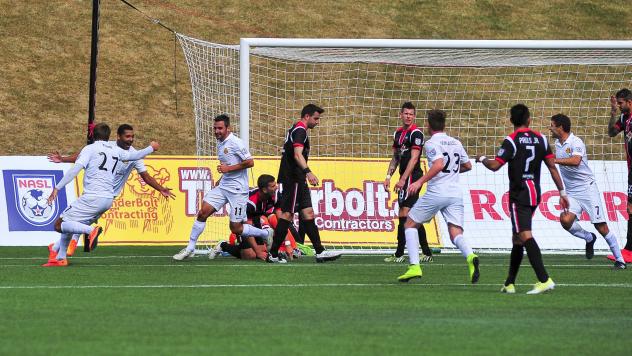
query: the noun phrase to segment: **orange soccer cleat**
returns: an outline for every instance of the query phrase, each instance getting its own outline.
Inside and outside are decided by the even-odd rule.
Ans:
[[[42,267],[64,267],[68,266],[68,262],[67,259],[58,260],[56,259],[52,259],[54,260],[49,260],[47,263],[42,265]]]
[[[95,227],[91,232],[87,238],[85,242],[86,242],[86,246],[88,246],[87,251],[90,252],[97,248],[98,242],[98,238],[103,231],[103,228],[99,226],[95,226]]]
[[[67,255],[68,257],[72,257],[76,249],[77,245],[77,240],[71,239],[71,240],[67,249]]]
[[[56,260],[57,254],[57,252],[53,250],[53,248],[54,244],[52,243],[48,245],[48,249],[49,253],[48,258],[49,261]]]

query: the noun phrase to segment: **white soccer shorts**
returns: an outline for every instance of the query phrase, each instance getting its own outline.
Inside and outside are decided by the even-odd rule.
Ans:
[[[463,228],[464,216],[464,207],[462,197],[448,197],[426,193],[417,201],[408,213],[408,217],[418,223],[428,223],[439,211],[441,213],[447,223]]]
[[[111,208],[113,200],[113,198],[108,198],[93,196],[82,195],[78,199],[74,201],[62,212],[61,216],[63,221],[69,221],[82,223],[88,225],[93,223],[105,212]]]
[[[248,191],[242,193],[230,192],[219,187],[215,187],[204,195],[204,201],[211,205],[217,212],[228,203],[230,206],[229,210],[230,222],[244,222],[248,219],[246,214],[248,198]]]
[[[596,224],[606,222],[605,213],[598,189],[595,182],[587,186],[589,187],[584,192],[580,193],[569,193],[569,212],[573,213],[578,219],[580,216],[584,210],[589,215],[591,223]]]

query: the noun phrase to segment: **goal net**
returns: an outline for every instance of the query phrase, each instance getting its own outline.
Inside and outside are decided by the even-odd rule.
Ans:
[[[323,242],[330,248],[350,248],[354,251],[382,251],[395,245],[397,224],[396,194],[385,189],[382,184],[392,152],[393,133],[400,126],[399,109],[404,102],[411,101],[417,108],[416,126],[426,127],[426,110],[437,108],[447,112],[447,133],[461,140],[472,160],[476,154],[494,156],[504,137],[513,131],[508,116],[509,108],[516,103],[526,103],[532,114],[532,128],[545,134],[553,148],[554,142],[549,133],[550,116],[562,112],[572,119],[572,132],[584,140],[605,208],[609,225],[621,242],[625,242],[627,169],[621,135],[611,139],[606,132],[611,109],[609,97],[621,88],[630,86],[632,47],[628,41],[597,42],[587,41],[433,41],[391,40],[242,40],[242,46],[222,45],[178,35],[188,64],[193,91],[198,156],[209,158],[203,165],[212,166],[217,153],[212,129],[213,117],[224,112],[234,118],[233,130],[248,142],[251,152],[257,157],[251,185],[262,172],[277,175],[280,151],[287,129],[299,119],[301,107],[313,102],[326,110],[318,127],[310,132],[310,166],[322,183],[311,191]],[[465,235],[473,247],[479,249],[505,249],[511,247],[511,225],[506,205],[508,184],[506,166],[495,174],[474,163],[473,171],[461,175],[465,207]],[[560,212],[557,192],[547,170],[542,170],[543,201],[534,217],[533,232],[544,250],[583,250],[585,242],[564,231],[557,220]],[[444,221],[440,217],[426,225],[430,245],[451,247]],[[204,238],[210,242],[228,237],[227,220],[219,215],[208,227]],[[584,215],[580,224],[589,231],[597,232]],[[600,238],[595,248],[606,251],[608,245]],[[398,178],[397,174],[391,181],[391,189]]]

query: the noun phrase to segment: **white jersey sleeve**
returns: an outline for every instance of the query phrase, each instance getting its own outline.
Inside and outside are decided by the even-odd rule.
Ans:
[[[218,158],[221,163],[227,165],[236,165],[253,158],[252,157],[249,151],[238,137],[231,133],[222,141],[218,143]],[[219,187],[234,192],[243,193],[249,191],[248,180],[248,169],[240,169],[235,171],[224,173],[220,181]]]

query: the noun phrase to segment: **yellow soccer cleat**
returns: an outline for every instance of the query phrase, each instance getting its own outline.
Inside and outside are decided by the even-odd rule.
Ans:
[[[71,239],[67,249],[67,256],[69,257],[73,256],[77,246],[77,240]]]
[[[479,259],[477,255],[473,253],[467,257],[467,261],[469,274],[471,281],[472,285],[478,282],[480,276],[479,263]]]
[[[398,281],[403,282],[407,282],[415,278],[421,278],[422,274],[422,272],[421,268],[419,264],[413,264],[409,265],[408,270],[402,275],[398,277]]]
[[[555,284],[551,278],[550,278],[545,282],[538,282],[534,285],[533,289],[527,292],[526,294],[540,294],[554,289],[555,285]]]
[[[508,285],[503,285],[503,286],[500,291],[501,291],[501,293],[511,294],[515,294],[516,292],[516,290],[514,284],[510,284]]]

